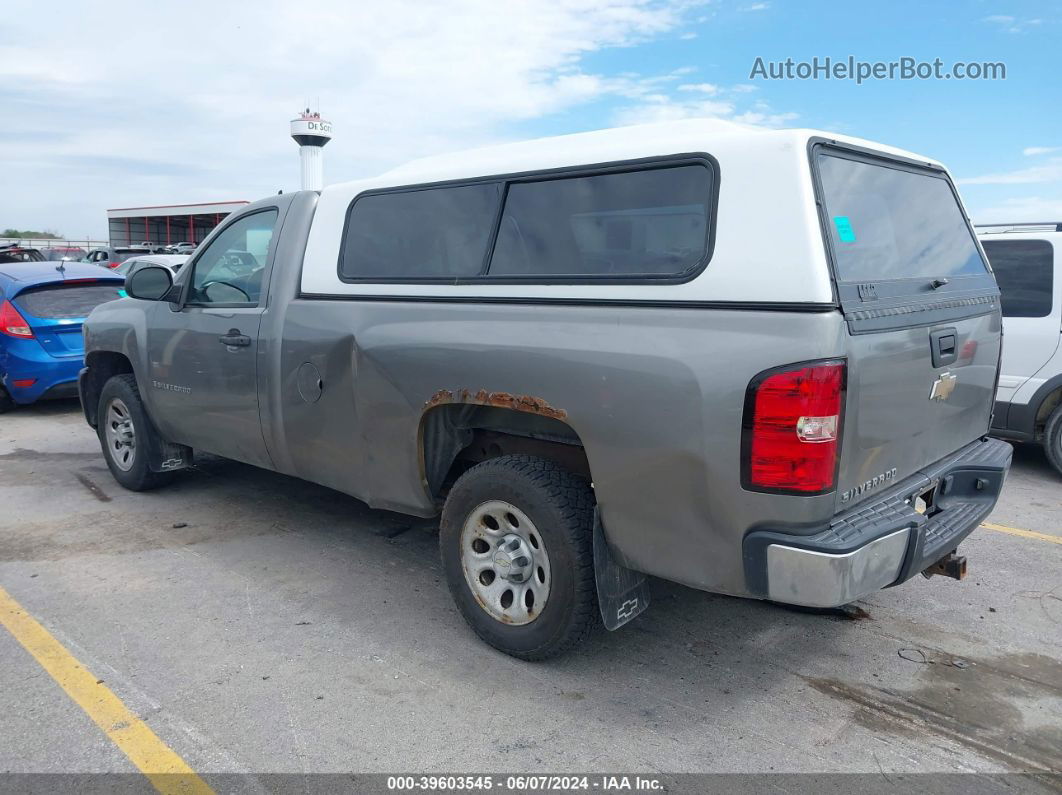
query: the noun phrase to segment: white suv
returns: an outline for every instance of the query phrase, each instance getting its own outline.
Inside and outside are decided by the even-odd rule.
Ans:
[[[1002,312],[1004,319],[1004,346],[992,429],[995,435],[1019,441],[1042,442],[1051,465],[1062,473],[1062,316],[1062,222],[978,225],[978,235],[996,276],[1002,295]]]

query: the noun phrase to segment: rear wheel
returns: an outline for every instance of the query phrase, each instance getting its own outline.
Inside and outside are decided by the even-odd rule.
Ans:
[[[97,417],[97,432],[110,471],[121,486],[134,491],[149,490],[163,485],[171,480],[172,472],[154,472],[148,464],[148,445],[158,445],[161,441],[142,404],[135,378],[131,373],[112,376],[104,385],[100,394]]]
[[[440,535],[441,558],[451,593],[466,621],[481,639],[505,653],[526,660],[540,660],[565,652],[585,639],[599,619],[593,564],[593,494],[587,482],[546,459],[514,454],[490,460],[468,469],[453,486],[443,510]]]
[[[1062,405],[1058,405],[1049,417],[1045,427],[1043,442],[1046,455],[1049,461],[1058,472],[1062,475]]]

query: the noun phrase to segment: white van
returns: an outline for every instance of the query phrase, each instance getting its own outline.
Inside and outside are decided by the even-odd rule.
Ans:
[[[993,434],[1013,440],[1042,443],[1050,463],[1062,473],[1062,285],[1062,222],[977,225],[978,234],[993,269],[1002,294],[1005,339],[992,428]]]

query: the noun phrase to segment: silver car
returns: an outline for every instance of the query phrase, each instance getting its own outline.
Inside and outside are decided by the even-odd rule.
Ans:
[[[188,255],[156,254],[149,255],[137,255],[125,260],[112,270],[128,278],[136,270],[148,266],[158,266],[165,267],[176,273],[188,259]]]

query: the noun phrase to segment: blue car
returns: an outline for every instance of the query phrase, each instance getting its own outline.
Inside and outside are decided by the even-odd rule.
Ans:
[[[82,323],[96,305],[119,298],[125,278],[97,266],[73,262],[0,262],[0,412],[42,399],[77,396],[77,377],[84,358]]]

